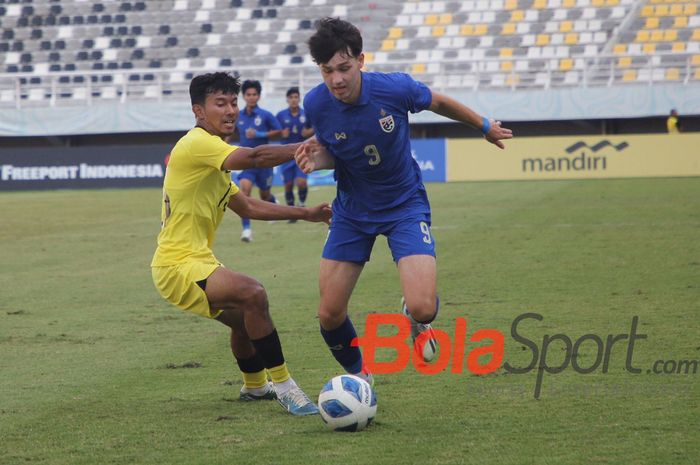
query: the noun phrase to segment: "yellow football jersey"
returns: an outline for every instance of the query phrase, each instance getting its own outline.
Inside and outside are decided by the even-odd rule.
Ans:
[[[230,196],[238,192],[238,187],[231,181],[230,172],[220,170],[222,165],[228,155],[238,147],[228,144],[219,137],[210,134],[201,128],[195,127],[179,140],[172,151],[165,175],[163,188],[162,221],[162,228],[158,238],[158,246],[150,266],[170,266],[192,260],[216,263],[212,250],[215,233],[224,215]]]

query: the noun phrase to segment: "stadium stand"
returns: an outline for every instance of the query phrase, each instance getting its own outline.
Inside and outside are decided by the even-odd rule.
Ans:
[[[94,99],[118,100],[179,98],[186,93],[187,83],[194,73],[219,69],[236,70],[243,76],[262,80],[268,96],[280,94],[292,83],[306,89],[319,81],[318,71],[308,56],[305,41],[313,30],[313,21],[324,16],[340,16],[360,26],[365,37],[366,65],[369,70],[409,72],[437,89],[504,89],[626,85],[630,83],[676,84],[700,80],[700,18],[697,1],[667,0],[491,0],[435,1],[227,0],[98,1],[71,0],[57,1],[0,0],[0,106],[63,105],[91,105]]]

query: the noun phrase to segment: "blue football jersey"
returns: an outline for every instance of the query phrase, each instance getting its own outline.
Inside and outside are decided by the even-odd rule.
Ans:
[[[309,92],[304,99],[304,106],[308,120],[315,129],[317,140],[327,148],[334,158],[337,184],[337,195],[333,205],[334,213],[363,221],[387,221],[402,218],[414,206],[416,198],[425,198],[421,172],[411,153],[408,112],[416,113],[428,108],[432,101],[432,95],[428,87],[404,73],[363,73],[360,97],[355,104],[348,105],[335,98],[324,84],[320,84]],[[418,209],[429,208],[426,202],[418,201]]]
[[[277,130],[281,129],[278,121],[273,114],[268,111],[256,106],[249,115],[245,107],[240,112],[237,125],[240,138],[239,146],[246,147],[254,147],[269,143],[269,138],[248,138],[246,135],[246,130],[251,127],[257,131],[262,131],[267,132],[273,130]]]
[[[298,113],[295,117],[288,108],[281,111],[276,115],[278,121],[283,129],[289,129],[289,138],[281,138],[282,144],[287,144],[301,142],[305,139],[302,135],[302,129],[311,127],[307,120],[304,110],[300,108]]]

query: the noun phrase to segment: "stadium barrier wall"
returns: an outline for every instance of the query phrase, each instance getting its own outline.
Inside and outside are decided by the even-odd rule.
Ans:
[[[51,148],[38,148],[0,149],[0,191],[58,189],[144,187],[161,187],[165,168],[165,158],[171,147],[167,145],[136,145],[130,146]]]
[[[481,139],[417,139],[412,141],[413,155],[421,169],[425,182],[607,178],[700,176],[700,134],[682,134],[678,135],[623,135],[609,136],[516,138],[506,142],[507,150],[501,150],[486,143]],[[165,170],[165,159],[172,146],[159,144],[126,146],[18,149],[0,149],[0,191],[55,189],[145,187],[161,187]],[[333,171],[325,170],[309,176],[310,186],[334,184]],[[280,169],[274,168],[274,186],[282,185]]]
[[[481,139],[453,139],[447,141],[447,181],[528,180],[644,177],[669,177],[700,176],[700,135],[696,134],[664,135],[630,135],[516,138],[505,142],[507,148],[503,150],[486,144]]]

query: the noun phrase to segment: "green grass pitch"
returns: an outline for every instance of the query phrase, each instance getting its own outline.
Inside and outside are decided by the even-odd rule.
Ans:
[[[648,374],[655,361],[700,360],[700,178],[585,181],[459,183],[428,186],[433,209],[433,232],[437,240],[441,313],[435,327],[453,334],[455,317],[468,318],[467,338],[482,328],[495,328],[506,334],[505,361],[527,366],[532,352],[509,337],[512,319],[525,312],[541,313],[543,321],[530,320],[523,330],[533,342],[560,332],[575,340],[585,334],[609,335],[629,332],[633,316],[639,316],[638,332],[648,336],[636,344],[632,363],[643,370],[639,375],[626,372],[624,342],[611,351],[609,372],[544,374],[540,400],[533,398],[536,373],[510,374],[501,369],[486,376],[444,373],[433,376],[420,375],[411,365],[401,373],[377,377],[378,413],[375,424],[357,434],[327,432],[319,417],[293,418],[273,402],[239,403],[240,378],[228,348],[228,332],[223,325],[184,314],[160,299],[151,282],[149,266],[159,228],[160,195],[159,189],[1,193],[0,204],[0,463],[5,464],[257,464],[692,464],[699,459],[700,373]],[[254,243],[241,244],[238,218],[229,213],[218,234],[214,252],[225,265],[258,278],[266,287],[290,369],[301,386],[315,399],[323,383],[341,372],[321,340],[316,319],[318,260],[326,232],[322,225],[254,222]],[[379,239],[353,296],[349,310],[361,333],[368,312],[397,312],[400,295],[397,275],[384,239]],[[596,359],[595,344],[583,344],[577,361],[588,366]],[[310,202],[332,200],[332,188],[311,191]],[[561,345],[551,346],[548,362],[557,366],[565,355]],[[467,342],[467,352],[480,344]]]

